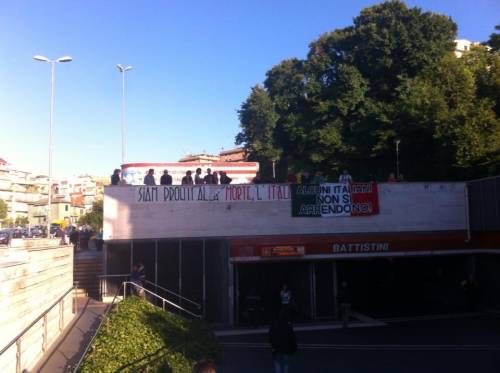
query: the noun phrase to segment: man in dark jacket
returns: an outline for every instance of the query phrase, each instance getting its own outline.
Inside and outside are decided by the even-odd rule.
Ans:
[[[195,173],[195,177],[194,181],[196,185],[203,184],[204,182],[203,178],[201,176],[202,171],[201,168],[197,168]]]
[[[269,338],[273,353],[273,357],[275,370],[275,373],[287,373],[289,368],[289,357],[296,352],[297,348],[296,339],[291,323],[287,319],[285,312],[282,311],[278,320],[275,320],[271,325],[269,331]]]
[[[223,184],[230,184],[232,180],[233,179],[228,176],[227,176],[226,172],[222,171],[220,171],[220,183]]]
[[[181,184],[184,185],[193,185],[193,179],[191,175],[191,171],[189,170],[187,171],[186,172],[186,176],[183,177],[181,181]]]
[[[209,168],[207,168],[207,174],[204,178],[204,183],[207,184],[216,184],[214,176],[211,172],[211,169]]]
[[[75,253],[79,247],[79,231],[73,226],[70,235],[69,233],[70,243],[73,244],[74,249]]]
[[[120,174],[121,170],[119,169],[115,169],[111,177],[111,185],[118,185],[120,182]]]
[[[172,176],[168,174],[168,170],[164,170],[164,174],[161,176],[160,180],[160,184],[163,185],[172,185]]]

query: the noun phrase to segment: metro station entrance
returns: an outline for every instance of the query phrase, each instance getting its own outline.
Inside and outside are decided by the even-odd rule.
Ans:
[[[321,262],[305,261],[277,261],[264,263],[248,263],[235,265],[235,310],[236,322],[243,325],[253,323],[252,317],[249,313],[249,309],[255,308],[256,303],[260,310],[257,316],[259,324],[267,324],[278,317],[281,306],[280,291],[285,283],[291,291],[293,299],[293,322],[305,322],[320,319],[331,319],[335,316],[334,271],[334,261]]]
[[[266,324],[278,317],[281,305],[280,296],[280,291],[284,283],[291,289],[293,300],[293,319],[304,321],[311,319],[311,310],[310,303],[311,291],[310,266],[308,262],[274,262],[272,263],[244,264],[237,265],[236,281],[237,287],[237,321],[241,324],[250,324],[252,316],[248,314],[249,310],[255,302],[260,309],[259,313],[256,317],[259,324]],[[260,301],[251,300],[253,297],[260,298]]]
[[[415,316],[462,312],[467,311],[467,300],[462,284],[474,267],[472,257],[465,255],[399,258],[398,257],[350,259],[298,260],[279,260],[267,262],[245,263],[234,263],[235,305],[235,320],[238,325],[253,324],[247,312],[252,303],[257,298],[262,309],[258,317],[260,325],[268,323],[278,316],[281,307],[280,300],[280,289],[286,283],[293,293],[293,322],[301,322],[336,319],[340,317],[340,303],[351,303],[351,309],[365,315],[377,318],[382,317]]]

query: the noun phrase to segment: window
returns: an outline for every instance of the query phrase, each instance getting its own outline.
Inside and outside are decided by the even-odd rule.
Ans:
[[[65,211],[68,211],[68,205],[65,205]]]

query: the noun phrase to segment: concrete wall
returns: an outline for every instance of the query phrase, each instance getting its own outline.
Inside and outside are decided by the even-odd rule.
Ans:
[[[164,201],[162,187],[158,187],[159,201],[138,201],[138,186],[107,187],[105,191],[104,206],[104,239],[122,239],[243,236],[298,234],[322,234],[363,232],[372,233],[377,232],[466,230],[466,222],[465,183],[399,183],[397,184],[379,184],[379,194],[380,214],[362,217],[306,218],[291,217],[291,201],[284,192],[281,197],[270,200],[225,202],[219,201]]]
[[[2,247],[0,253],[0,350],[4,347],[26,327],[61,297],[73,284],[73,246],[58,246],[58,240],[13,240],[12,248]],[[25,369],[30,370],[39,360],[43,354],[42,345],[45,326],[42,318],[21,338],[21,370]],[[71,291],[62,302],[47,314],[47,349],[59,335],[61,331],[73,319],[73,294]],[[16,346],[15,344],[0,356],[0,372],[7,373],[16,372]]]

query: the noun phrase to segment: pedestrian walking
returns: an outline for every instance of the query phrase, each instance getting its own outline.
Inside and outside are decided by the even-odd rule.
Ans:
[[[292,325],[283,311],[280,312],[279,318],[271,324],[268,335],[272,350],[275,373],[289,373],[290,358],[297,350],[296,337],[293,330]]]
[[[291,320],[292,306],[292,293],[290,289],[288,288],[287,284],[284,284],[280,292],[281,312],[283,312],[285,317],[289,320]]]

